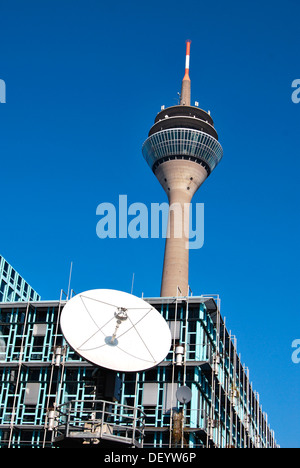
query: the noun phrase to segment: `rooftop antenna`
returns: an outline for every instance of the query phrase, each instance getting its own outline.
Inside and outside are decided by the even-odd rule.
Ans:
[[[73,263],[72,261],[70,267],[69,280],[68,289],[67,296],[67,300],[69,299],[70,291],[71,281],[72,271]]]

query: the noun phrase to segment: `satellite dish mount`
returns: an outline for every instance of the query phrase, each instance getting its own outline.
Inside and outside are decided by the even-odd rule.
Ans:
[[[123,322],[128,319],[127,309],[123,307],[118,307],[118,311],[114,313],[114,315],[116,319],[116,323],[115,330],[112,336],[110,338],[109,336],[105,338],[105,342],[109,345],[112,346],[116,346],[118,345],[118,341],[116,338],[117,333],[122,323]]]

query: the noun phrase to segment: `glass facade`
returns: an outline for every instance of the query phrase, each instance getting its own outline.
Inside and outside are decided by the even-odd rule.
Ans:
[[[0,302],[8,302],[31,301],[36,301],[40,300],[40,296],[22,277],[1,255],[0,258]]]
[[[267,415],[263,412],[258,395],[252,388],[248,370],[242,364],[236,348],[236,341],[227,329],[221,316],[219,298],[200,296],[173,300],[157,298],[145,299],[161,313],[168,323],[172,334],[172,346],[164,361],[152,369],[136,373],[115,373],[113,390],[107,398],[107,387],[111,378],[104,369],[98,368],[85,361],[68,346],[60,330],[60,314],[66,302],[62,301],[12,304],[0,304],[0,448],[29,447],[33,448],[60,447],[60,442],[56,445],[50,428],[49,410],[59,413],[62,404],[76,410],[76,421],[84,429],[88,428],[86,417],[101,398],[118,404],[116,415],[109,405],[111,432],[128,414],[128,407],[135,407],[145,415],[142,443],[144,447],[237,448],[273,448],[277,446],[274,434],[269,425]],[[191,389],[191,400],[184,405],[177,397],[177,389],[185,385]],[[183,416],[184,423],[182,433],[176,432],[176,421]],[[95,372],[100,374],[95,384]]]
[[[162,159],[174,156],[182,156],[186,158],[194,158],[207,165],[211,173],[223,157],[223,151],[221,145],[216,139],[206,133],[196,130],[181,128],[172,128],[174,129],[163,130],[150,136],[145,142],[142,149],[143,155],[149,166],[152,168],[155,163]]]

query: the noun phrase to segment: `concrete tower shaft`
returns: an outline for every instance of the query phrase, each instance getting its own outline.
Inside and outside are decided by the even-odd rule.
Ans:
[[[193,196],[223,157],[223,151],[218,139],[218,135],[214,127],[214,123],[209,113],[197,107],[190,106],[191,97],[190,92],[189,63],[190,59],[190,41],[187,41],[185,74],[182,83],[180,105],[162,109],[156,118],[142,149],[144,157],[167,194],[170,206],[170,210],[166,243],[161,289],[161,296],[165,297],[181,295],[188,296],[188,289],[189,251],[188,247],[189,229],[189,206]]]
[[[189,260],[189,208],[192,197],[207,177],[208,174],[205,168],[195,162],[182,159],[183,160],[173,160],[164,162],[158,166],[155,174],[165,191],[168,197],[170,207],[168,225],[168,236],[166,240],[164,262],[161,289],[161,297],[181,295],[185,296],[188,295]]]

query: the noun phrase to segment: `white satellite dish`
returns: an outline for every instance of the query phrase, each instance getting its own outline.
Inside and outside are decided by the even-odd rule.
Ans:
[[[171,333],[167,323],[158,311],[142,299],[127,293],[114,290],[101,289],[87,291],[77,295],[67,302],[62,312],[60,323],[64,337],[71,347],[81,356],[88,361],[99,366],[117,371],[136,372],[154,367],[164,359],[170,350],[171,342]]]

